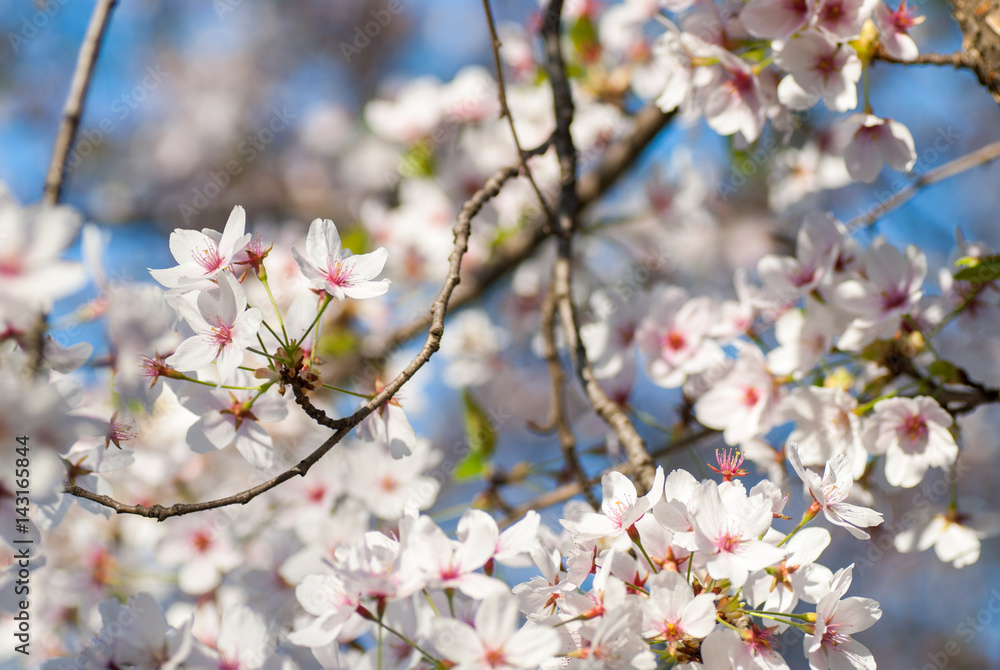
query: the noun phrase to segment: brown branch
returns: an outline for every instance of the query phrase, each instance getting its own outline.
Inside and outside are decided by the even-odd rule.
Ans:
[[[581,211],[601,197],[605,192],[632,164],[639,155],[674,116],[674,112],[666,114],[653,105],[649,105],[636,114],[632,134],[608,146],[597,166],[580,177],[577,190]],[[553,232],[545,217],[539,217],[501,245],[488,262],[477,271],[463,278],[462,284],[452,297],[451,304],[454,310],[475,301],[500,279],[534,253]],[[378,367],[377,362],[388,360],[390,354],[414,337],[429,328],[431,316],[427,314],[397,329],[386,338],[379,352],[367,356],[343,357],[334,363],[331,378],[344,378],[353,376],[366,367]]]
[[[498,96],[501,117],[506,117],[508,122],[521,166],[535,193],[550,225],[555,225],[555,217],[536,182],[527,162],[528,153],[523,149],[518,137],[513,118],[508,105],[502,64],[500,54],[501,43],[496,30],[490,0],[483,0],[483,5],[491,38],[491,43],[498,83]]]
[[[544,431],[557,430],[560,447],[567,471],[575,481],[581,485],[581,489],[588,502],[595,508],[600,507],[600,502],[596,497],[591,487],[586,485],[588,479],[579,461],[576,451],[576,438],[567,415],[565,391],[566,377],[556,344],[555,330],[558,302],[554,283],[547,294],[541,310],[541,321],[540,326],[543,339],[543,357],[547,364],[552,382],[552,406],[549,418],[545,426],[534,426],[537,430]]]
[[[559,238],[557,256],[553,268],[553,287],[559,310],[564,336],[575,363],[576,370],[589,401],[596,413],[615,433],[626,454],[633,475],[642,491],[649,491],[654,481],[655,465],[647,450],[644,441],[623,409],[609,398],[594,373],[579,331],[579,324],[572,295],[573,236],[576,231],[581,205],[576,183],[577,155],[571,132],[574,110],[572,94],[562,53],[561,36],[562,0],[551,0],[541,32],[547,57],[546,65],[552,90],[556,124],[554,141],[560,165],[560,178],[561,188],[557,215]]]
[[[911,60],[906,60],[897,58],[887,53],[883,45],[879,44],[877,50],[874,55],[874,59],[889,63],[907,65],[928,65],[951,66],[957,69],[967,68],[972,70],[972,65],[963,52],[958,52],[949,54],[927,53],[922,53]]]
[[[66,161],[72,146],[82,118],[85,100],[93,74],[102,41],[108,27],[111,12],[118,0],[98,0],[96,4],[80,49],[68,96],[64,108],[62,120],[45,181],[43,201],[50,206],[59,203],[64,178]]]
[[[847,224],[849,231],[859,227],[867,227],[888,212],[900,206],[915,196],[918,192],[924,188],[973,168],[990,163],[1000,157],[1000,142],[994,142],[920,175],[905,188],[888,200],[878,205],[867,212],[857,217]]]
[[[990,91],[996,101],[1000,103],[1000,29],[1000,0],[951,0],[951,11],[963,34],[962,49],[963,59],[967,64],[966,66],[974,72],[982,85]]]
[[[77,486],[66,486],[66,493],[91,500],[114,510],[120,514],[125,513],[163,520],[167,518],[238,504],[245,504],[259,495],[296,476],[304,476],[312,466],[347,435],[351,429],[389,400],[430,358],[439,348],[444,329],[444,321],[452,294],[460,279],[461,260],[467,250],[472,218],[479,212],[485,203],[499,193],[505,182],[518,175],[518,167],[505,167],[492,176],[463,206],[454,229],[454,247],[449,259],[449,270],[441,290],[431,307],[432,319],[423,347],[400,374],[384,387],[382,391],[348,417],[339,420],[340,427],[321,445],[296,465],[265,482],[237,494],[214,500],[196,503],[178,503],[170,506],[154,505],[149,507],[122,503],[108,496],[99,495]]]

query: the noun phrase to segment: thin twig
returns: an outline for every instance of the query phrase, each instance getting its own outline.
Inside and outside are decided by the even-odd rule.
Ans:
[[[513,118],[508,105],[502,63],[499,50],[502,45],[496,30],[490,0],[483,0],[483,5],[491,38],[492,49],[498,81],[498,99],[501,110],[501,116],[507,119],[518,155],[521,166],[536,195],[549,223],[553,226],[555,225],[555,217],[536,182],[527,162],[528,153],[523,149],[518,137]]]
[[[884,46],[880,44],[874,55],[875,59],[889,63],[907,65],[925,65],[951,66],[957,69],[971,68],[971,64],[962,51],[949,54],[927,53],[922,53],[910,60],[906,60],[895,57],[886,52]]]
[[[111,12],[118,0],[98,0],[96,4],[80,49],[69,93],[65,104],[62,120],[45,181],[43,201],[50,206],[59,203],[65,173],[65,165],[81,121],[86,97],[93,74],[102,41],[108,27]]]
[[[902,205],[916,195],[921,189],[968,170],[986,164],[1000,157],[1000,142],[994,142],[920,175],[905,188],[888,200],[880,204],[848,223],[848,229],[852,230],[859,227],[867,227],[888,212]]]
[[[505,167],[493,175],[463,206],[454,229],[454,247],[449,259],[449,269],[440,293],[433,303],[431,325],[422,348],[401,373],[373,398],[348,417],[340,420],[340,427],[321,445],[296,465],[264,483],[230,496],[214,500],[196,503],[179,503],[166,507],[159,505],[146,506],[124,504],[110,497],[93,493],[78,486],[69,486],[64,490],[70,494],[96,502],[112,509],[120,514],[125,513],[163,520],[167,518],[238,504],[245,504],[261,494],[296,476],[304,476],[312,466],[347,435],[351,429],[389,400],[430,358],[439,348],[450,298],[460,279],[461,261],[468,247],[472,219],[481,209],[486,202],[496,196],[507,181],[518,175],[518,167]]]
[[[597,166],[579,178],[577,191],[580,201],[581,211],[601,197],[612,184],[632,165],[639,155],[669,122],[675,113],[665,114],[654,105],[649,105],[636,114],[632,134],[609,145],[605,150]],[[540,217],[502,244],[479,270],[463,278],[462,284],[452,297],[451,304],[454,310],[478,299],[501,278],[527,258],[531,257],[538,248],[553,232],[546,218]],[[427,314],[397,329],[384,340],[378,353],[367,356],[341,357],[333,363],[330,379],[354,377],[363,369],[375,370],[405,343],[429,327],[431,316]]]
[[[548,367],[552,384],[552,406],[549,418],[545,426],[535,426],[543,430],[556,429],[566,469],[573,479],[581,485],[582,491],[587,500],[596,509],[600,504],[591,487],[586,486],[588,478],[580,463],[576,450],[576,438],[567,414],[565,390],[566,377],[556,344],[555,330],[558,300],[554,284],[547,293],[541,309],[541,328],[543,347],[542,353]]]
[[[619,405],[610,399],[595,375],[579,331],[579,324],[572,295],[573,235],[576,229],[581,206],[576,184],[577,156],[571,132],[574,110],[572,94],[562,53],[561,34],[562,0],[551,0],[541,32],[547,57],[546,64],[552,90],[556,122],[555,145],[560,165],[560,178],[561,188],[557,213],[559,239],[556,259],[553,268],[553,282],[565,339],[574,360],[577,373],[590,403],[597,414],[615,433],[627,457],[637,483],[644,492],[651,489],[656,467],[646,448],[645,443],[628,416]]]

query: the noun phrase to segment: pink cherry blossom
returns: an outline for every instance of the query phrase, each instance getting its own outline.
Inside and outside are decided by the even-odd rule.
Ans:
[[[923,293],[921,287],[927,271],[927,263],[925,255],[913,245],[907,247],[905,255],[882,239],[877,239],[864,254],[864,277],[846,280],[837,285],[833,293],[833,299],[836,305],[856,315],[855,320],[838,342],[839,348],[847,350],[856,350],[874,339],[891,337],[898,328],[901,317],[915,309]]]
[[[243,360],[245,349],[256,342],[256,335],[262,322],[262,315],[259,309],[253,307],[247,308],[246,297],[241,285],[231,273],[226,272],[217,276],[218,286],[212,291],[192,291],[178,298],[177,308],[179,313],[193,330],[195,334],[181,342],[174,353],[165,361],[169,365],[184,372],[201,370],[213,362],[217,363],[220,381],[224,383],[231,377]]]
[[[758,539],[769,529],[772,519],[771,505],[760,496],[748,496],[740,483],[730,482],[720,485],[710,481],[703,483],[695,498],[694,526],[698,552],[705,559],[708,572],[713,579],[727,579],[737,588],[743,586],[750,572],[773,565],[784,557],[784,551]]]
[[[442,655],[454,663],[455,670],[500,670],[533,669],[559,653],[562,645],[556,630],[550,627],[530,623],[518,628],[518,609],[516,597],[506,591],[485,597],[476,612],[474,627],[456,619],[446,618],[435,619],[433,623],[433,635],[435,646]]]
[[[853,639],[850,635],[867,629],[880,619],[882,613],[877,602],[867,598],[852,597],[843,598],[851,583],[854,564],[836,573],[830,585],[830,593],[817,604],[815,630],[804,637],[804,647],[812,670],[837,670],[849,668],[858,668],[862,670],[875,670],[876,666],[873,656],[868,648]]]
[[[849,111],[857,106],[856,85],[861,76],[861,63],[852,47],[835,41],[831,37],[817,31],[810,31],[788,40],[780,51],[775,53],[775,62],[789,73],[778,86],[779,101],[793,109],[800,110],[811,107],[822,98],[828,108],[835,111]]]
[[[740,18],[749,33],[757,37],[782,40],[786,39],[806,26],[815,11],[815,0],[750,0],[740,13]]]
[[[634,484],[624,475],[616,471],[610,472],[602,477],[603,497],[602,508],[603,514],[585,513],[576,521],[563,521],[563,525],[572,532],[578,540],[619,537],[626,533],[639,519],[657,503],[663,494],[664,486],[664,476],[662,467],[658,467],[651,490],[645,496],[638,498]]]
[[[206,453],[233,445],[250,464],[259,469],[266,469],[272,465],[274,458],[274,449],[271,435],[259,424],[279,422],[287,416],[288,407],[286,400],[279,395],[275,387],[259,397],[254,390],[240,389],[213,389],[200,385],[193,385],[182,392],[183,405],[199,415],[198,420],[188,429],[187,440],[192,450],[198,453]],[[239,370],[232,376],[233,385],[252,389],[252,379],[249,373]]]
[[[933,398],[922,396],[914,398],[889,398],[876,403],[872,416],[868,419],[864,434],[865,443],[872,454],[886,454],[885,468],[886,480],[893,486],[910,488],[920,483],[930,467],[946,468],[955,462],[958,454],[958,448],[948,428],[952,423],[952,418]]]
[[[643,618],[644,636],[656,638],[669,644],[679,642],[685,637],[704,638],[715,628],[716,618],[715,595],[711,593],[703,593],[695,596],[690,585],[679,573],[664,571],[651,577],[647,583],[650,598],[643,604]]]
[[[170,251],[179,265],[172,268],[149,271],[155,280],[166,287],[183,291],[210,289],[221,271],[231,271],[234,260],[250,241],[252,235],[245,232],[245,209],[237,205],[232,211],[222,234],[210,229],[199,231],[177,229],[169,236]]]
[[[781,389],[768,369],[763,354],[755,346],[743,344],[739,349],[739,357],[731,371],[698,399],[694,408],[696,418],[704,425],[722,431],[725,443],[735,446],[764,433],[772,426],[777,418],[777,404],[782,395]]]
[[[636,333],[636,339],[640,350],[648,356],[647,369],[650,377],[656,384],[669,388],[680,386],[689,375],[704,371],[723,356],[721,347],[707,335],[714,323],[714,310],[711,300],[707,297],[689,299],[688,293],[682,288],[671,286],[656,293],[652,299],[652,307],[646,319],[641,322]]]
[[[311,223],[306,240],[306,256],[293,247],[292,253],[302,273],[309,280],[311,288],[324,290],[339,301],[346,298],[361,299],[375,297],[385,294],[390,283],[388,279],[374,280],[383,269],[388,253],[383,247],[367,254],[353,255],[350,250],[342,249],[339,233],[333,221],[316,219]]]
[[[846,166],[853,179],[869,183],[875,181],[884,163],[900,171],[909,171],[916,162],[916,153],[913,138],[906,126],[891,119],[882,119],[871,114],[856,114],[847,118],[844,122],[845,131],[850,134],[851,139],[844,152]]]
[[[845,502],[849,495],[854,483],[851,460],[846,454],[839,454],[827,462],[822,478],[816,473],[805,468],[800,461],[797,444],[789,443],[786,449],[786,456],[796,472],[805,484],[817,510],[822,510],[826,519],[831,523],[845,528],[857,539],[868,539],[869,534],[859,528],[879,525],[883,519],[881,514],[870,509]]]
[[[926,16],[916,16],[917,8],[907,6],[906,0],[901,0],[896,10],[890,10],[884,2],[879,2],[874,11],[874,21],[879,30],[880,44],[890,56],[906,61],[912,61],[920,54],[917,45],[909,34],[909,30],[925,20]]]

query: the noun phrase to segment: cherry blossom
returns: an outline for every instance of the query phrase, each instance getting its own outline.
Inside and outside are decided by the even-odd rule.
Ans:
[[[270,468],[274,459],[273,439],[261,423],[274,423],[286,418],[289,409],[284,399],[279,396],[275,388],[260,395],[251,388],[252,379],[248,372],[236,371],[232,380],[237,389],[211,388],[199,385],[186,388],[182,397],[183,405],[198,414],[200,418],[188,429],[187,438],[191,449],[199,454],[233,446],[250,464],[259,469]]]
[[[786,449],[786,456],[798,475],[806,485],[817,511],[822,510],[826,519],[831,523],[845,528],[857,539],[868,539],[869,534],[860,528],[879,525],[883,520],[882,514],[867,508],[845,502],[849,495],[854,484],[851,474],[852,467],[850,457],[845,454],[838,454],[827,462],[822,477],[802,465],[797,445],[790,442]]]
[[[669,645],[677,643],[685,637],[704,638],[714,629],[716,617],[715,597],[712,593],[693,594],[691,587],[679,573],[665,571],[651,577],[647,584],[649,598],[643,609],[643,617],[644,635],[664,641]]]
[[[207,367],[211,362],[216,362],[220,380],[223,384],[232,377],[243,360],[245,349],[256,342],[256,336],[262,322],[262,315],[259,309],[247,306],[245,293],[234,276],[227,272],[219,275],[217,288],[209,291],[192,291],[178,298],[177,307],[179,313],[193,330],[195,334],[181,342],[173,354],[166,360],[166,364],[182,371],[197,371]]]
[[[714,322],[714,310],[711,300],[706,297],[690,299],[686,291],[677,287],[667,287],[651,298],[652,307],[646,319],[641,322],[635,336],[640,350],[648,356],[647,370],[653,382],[668,388],[682,385],[688,375],[704,371],[712,364],[722,357],[721,348],[707,335]]]
[[[772,518],[771,506],[758,496],[747,496],[741,485],[734,482],[718,485],[713,482],[705,482],[696,495],[695,502],[694,525],[698,551],[706,560],[706,566],[713,579],[727,579],[737,588],[743,586],[750,572],[775,564],[785,555],[782,550],[759,539],[770,526]]]
[[[788,40],[780,51],[776,51],[775,62],[789,73],[778,86],[778,97],[782,103],[793,109],[806,109],[813,106],[822,98],[825,105],[833,111],[849,111],[857,106],[856,85],[861,76],[861,62],[851,47],[837,42],[825,34],[817,31],[810,31]]]
[[[884,240],[876,240],[863,256],[864,274],[861,278],[846,280],[837,285],[834,291],[834,300],[837,305],[858,316],[838,342],[840,349],[855,350],[874,339],[890,337],[899,326],[900,319],[916,307],[922,295],[921,287],[927,271],[926,256],[911,244],[903,254]]]
[[[456,670],[534,668],[557,654],[561,647],[561,641],[554,629],[529,623],[518,629],[517,599],[509,593],[497,593],[483,599],[476,612],[474,627],[456,619],[440,618],[433,622],[435,642],[444,656],[454,663]]]
[[[907,6],[906,0],[901,0],[896,10],[890,10],[884,2],[878,2],[874,10],[874,21],[879,30],[880,44],[890,56],[906,61],[912,61],[920,54],[917,45],[909,34],[909,30],[924,21],[926,17],[916,15],[916,8]]]
[[[865,444],[873,454],[886,454],[885,471],[887,481],[893,486],[910,488],[922,482],[928,468],[933,467],[945,468],[954,463],[958,455],[958,448],[948,428],[952,423],[952,418],[933,398],[922,396],[914,398],[889,398],[876,403],[873,414],[867,421],[864,434]]]
[[[871,114],[855,114],[844,120],[844,131],[851,138],[844,152],[846,166],[853,179],[869,183],[874,182],[884,163],[896,169],[907,172],[915,165],[917,156],[912,136],[906,126],[891,119],[883,119]]]
[[[880,618],[882,613],[877,602],[867,598],[852,597],[848,598],[843,597],[851,584],[854,564],[836,573],[830,583],[829,592],[817,605],[815,630],[803,639],[811,670],[828,670],[851,667],[872,670],[876,667],[874,659],[868,648],[853,639],[850,635],[868,629]]]
[[[951,564],[958,569],[975,563],[979,559],[982,539],[1000,535],[1000,515],[992,511],[985,511],[973,513],[959,512],[957,506],[935,513],[929,504],[917,511],[912,520],[904,515],[904,521],[912,521],[894,537],[893,544],[897,551],[904,553],[926,550],[933,546],[938,559]]]
[[[79,232],[81,221],[79,214],[67,206],[50,207],[34,206],[23,208],[1,189],[0,197],[0,268],[0,323],[7,327],[26,318],[30,319],[34,313],[51,309],[52,301],[73,293],[86,282],[85,268],[79,263],[59,259]]]
[[[230,215],[222,234],[210,229],[199,231],[176,229],[171,235],[169,241],[171,253],[179,264],[171,269],[149,270],[154,279],[164,286],[181,291],[199,291],[212,288],[219,274],[225,271],[232,272],[234,260],[250,241],[252,235],[245,232],[246,215],[243,207],[236,205]]]
[[[367,254],[354,255],[350,250],[342,249],[339,233],[333,221],[326,219],[316,219],[311,223],[306,240],[306,256],[293,247],[292,253],[302,273],[309,280],[311,288],[324,290],[338,300],[372,298],[383,294],[388,290],[389,279],[377,280],[373,279],[382,271],[388,254],[384,247]]]
[[[731,371],[698,399],[695,405],[695,415],[702,424],[723,431],[723,437],[728,445],[737,445],[766,432],[777,420],[777,407],[782,395],[780,388],[767,368],[763,354],[753,345],[744,345],[739,347],[739,358]]]
[[[575,522],[563,521],[563,525],[581,540],[601,538],[615,538],[629,532],[636,522],[657,503],[663,494],[664,478],[662,468],[658,466],[651,490],[639,499],[634,485],[627,477],[613,470],[602,478],[603,497],[602,514],[592,513],[585,513]]]

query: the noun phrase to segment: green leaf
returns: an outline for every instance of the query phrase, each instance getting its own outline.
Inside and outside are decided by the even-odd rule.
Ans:
[[[968,266],[955,273],[955,279],[961,281],[966,281],[979,284],[987,283],[1000,278],[1000,256],[996,255],[983,258],[975,259],[967,257],[959,260],[956,264]]]
[[[576,50],[580,54],[585,58],[589,57],[599,45],[596,28],[588,16],[582,16],[572,26],[570,32],[570,39]]]
[[[363,253],[367,251],[369,243],[369,236],[364,226],[358,225],[354,225],[341,232],[341,241],[343,249],[348,249],[357,254]]]
[[[455,479],[468,479],[482,476],[488,466],[488,462],[494,451],[496,443],[496,434],[487,414],[478,404],[466,388],[462,393],[463,405],[463,423],[469,447],[468,453],[457,466],[454,475]]]
[[[332,328],[324,331],[321,335],[317,351],[321,357],[331,358],[342,357],[357,351],[358,345],[358,341],[355,335],[347,328],[340,326],[336,326]]]
[[[936,360],[928,366],[928,372],[933,376],[938,378],[947,383],[960,383],[961,378],[955,365],[945,360]]]
[[[484,470],[484,464],[482,460],[481,455],[477,452],[470,450],[467,454],[457,465],[454,471],[453,476],[456,481],[474,479],[482,477]]]

